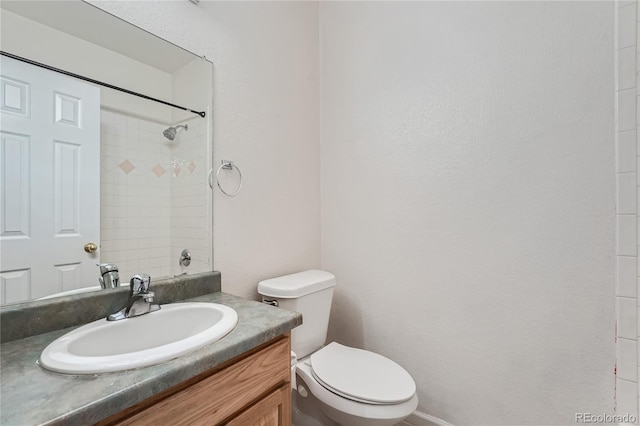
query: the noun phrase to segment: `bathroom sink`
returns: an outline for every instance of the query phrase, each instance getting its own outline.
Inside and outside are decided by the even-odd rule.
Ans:
[[[62,336],[47,346],[40,356],[40,365],[50,371],[69,374],[93,374],[113,372],[148,366],[169,360],[219,340],[227,334],[236,326],[238,319],[236,311],[222,304],[193,302],[162,305],[161,309],[148,314],[116,321],[98,320],[76,329]]]

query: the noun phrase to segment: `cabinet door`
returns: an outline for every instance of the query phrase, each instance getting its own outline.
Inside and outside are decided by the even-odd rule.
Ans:
[[[282,386],[268,395],[246,410],[227,424],[227,426],[291,426],[290,415],[290,386]]]

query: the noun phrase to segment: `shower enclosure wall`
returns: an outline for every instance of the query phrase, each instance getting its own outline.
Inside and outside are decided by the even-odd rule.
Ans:
[[[207,228],[207,157],[206,146],[197,142],[206,138],[206,121],[198,117],[191,120],[189,131],[180,133],[172,143],[162,136],[166,125],[103,108],[101,119],[102,124],[101,215],[102,253],[100,261],[118,264],[122,277],[128,277],[139,271],[144,271],[155,277],[176,275],[185,272],[202,272],[210,270],[208,251],[209,247],[208,234],[202,230]],[[194,259],[187,269],[178,263],[181,251],[188,247]]]
[[[616,139],[616,211],[617,215],[616,276],[616,305],[617,319],[616,340],[617,352],[616,379],[616,412],[621,415],[629,414],[638,419],[638,373],[640,369],[638,354],[638,323],[640,309],[638,303],[638,288],[640,284],[638,264],[638,220],[637,195],[640,190],[637,166],[640,161],[639,152],[640,140],[637,126],[638,74],[637,56],[640,52],[637,38],[640,16],[637,1],[616,2],[616,30],[617,34],[616,47],[617,78],[616,83],[617,112]]]

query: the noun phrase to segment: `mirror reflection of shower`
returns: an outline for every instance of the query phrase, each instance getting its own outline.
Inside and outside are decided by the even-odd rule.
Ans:
[[[163,131],[163,134],[165,138],[172,141],[174,140],[179,130],[183,129],[188,132],[188,125],[179,125],[174,127],[170,127]]]

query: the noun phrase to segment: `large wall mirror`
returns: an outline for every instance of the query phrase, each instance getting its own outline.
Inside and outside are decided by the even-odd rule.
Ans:
[[[212,63],[83,1],[1,1],[0,61],[1,87],[0,104],[0,303],[9,304],[99,289],[100,264],[117,265],[121,284],[128,285],[129,278],[138,271],[150,274],[152,279],[212,270],[212,196],[207,177],[211,166],[211,131]],[[100,85],[99,81],[181,107],[186,110]],[[180,255],[187,250],[190,261]]]

